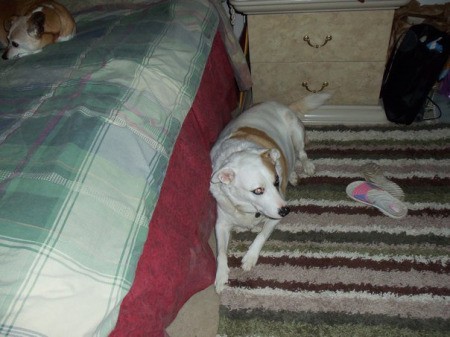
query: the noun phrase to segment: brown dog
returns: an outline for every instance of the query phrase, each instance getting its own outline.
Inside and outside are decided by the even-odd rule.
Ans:
[[[4,0],[0,2],[0,42],[4,45],[5,49],[2,56],[5,60],[39,52],[46,46],[55,42],[66,41],[70,39],[75,35],[76,29],[76,25],[72,16],[64,6],[52,0]]]

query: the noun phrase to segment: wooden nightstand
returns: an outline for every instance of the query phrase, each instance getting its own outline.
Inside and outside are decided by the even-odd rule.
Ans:
[[[253,102],[273,100],[289,104],[312,92],[329,92],[333,95],[327,106],[306,116],[305,123],[386,123],[387,119],[379,103],[379,95],[387,54],[394,11],[393,7],[368,9],[362,5],[355,8],[355,0],[351,3],[352,7],[336,9],[329,8],[318,11],[295,9],[290,8],[287,14],[282,7],[278,14],[275,0],[270,10],[259,9],[252,11],[252,1],[230,0],[231,4],[242,11],[239,6],[244,3],[248,21],[250,56],[253,81]]]

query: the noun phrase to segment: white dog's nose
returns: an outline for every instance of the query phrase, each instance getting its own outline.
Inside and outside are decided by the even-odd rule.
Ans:
[[[284,217],[289,214],[290,210],[290,208],[286,206],[284,207],[282,207],[278,209],[278,214],[282,217]]]

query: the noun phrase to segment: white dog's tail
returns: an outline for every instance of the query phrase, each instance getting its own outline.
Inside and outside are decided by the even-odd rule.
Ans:
[[[311,110],[313,110],[319,107],[327,100],[331,97],[331,95],[327,93],[317,93],[306,96],[302,99],[291,104],[289,106],[290,109],[300,114],[300,116]]]

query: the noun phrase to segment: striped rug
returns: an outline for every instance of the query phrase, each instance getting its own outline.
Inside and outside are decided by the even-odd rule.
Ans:
[[[413,126],[363,127],[307,127],[308,153],[316,166],[316,176],[303,178],[299,186],[288,191],[292,211],[279,225],[265,245],[257,266],[248,273],[240,269],[240,260],[258,231],[234,233],[229,251],[230,283],[221,296],[219,336],[291,336],[382,337],[450,336],[450,125],[434,124],[421,124]],[[346,196],[345,189],[350,182],[363,179],[359,168],[369,162],[375,162],[385,170],[386,175],[403,188],[409,212],[405,218],[396,220],[383,215],[378,210],[353,201]]]

